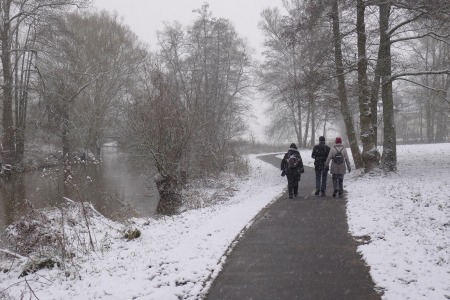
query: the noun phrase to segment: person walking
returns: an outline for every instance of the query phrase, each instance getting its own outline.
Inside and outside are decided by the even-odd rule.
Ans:
[[[295,143],[292,143],[289,149],[282,159],[281,164],[282,176],[286,175],[288,183],[288,188],[289,198],[293,198],[293,196],[298,197],[298,183],[301,177],[301,173],[304,173],[304,168],[301,156],[299,152]]]
[[[327,158],[330,151],[330,147],[325,144],[325,137],[320,135],[319,140],[319,144],[315,145],[313,149],[311,157],[315,160],[314,164],[316,176],[316,190],[315,195],[318,196],[320,192],[322,196],[326,196],[326,190],[328,171],[325,167],[325,162]]]
[[[345,147],[343,146],[341,137],[336,137],[335,144],[331,149],[325,162],[325,169],[328,170],[330,161],[331,161],[331,165],[330,172],[332,175],[333,186],[334,188],[333,197],[336,197],[336,195],[342,196],[343,192],[343,179],[347,169],[350,174],[351,168],[347,151]]]

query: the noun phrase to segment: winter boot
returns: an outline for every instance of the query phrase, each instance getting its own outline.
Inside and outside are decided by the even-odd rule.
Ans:
[[[325,190],[321,190],[321,196],[326,196]]]
[[[320,190],[316,190],[315,195],[318,196],[320,192]]]
[[[334,196],[335,198],[338,191],[336,190],[334,190],[333,194],[333,198]]]

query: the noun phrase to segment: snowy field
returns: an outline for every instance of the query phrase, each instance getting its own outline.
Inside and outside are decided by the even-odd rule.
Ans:
[[[370,268],[371,275],[378,289],[384,292],[383,299],[391,300],[420,299],[450,299],[450,144],[409,145],[397,146],[398,172],[388,174],[364,174],[360,171],[354,171],[354,165],[352,161],[352,172],[345,175],[344,189],[347,193],[347,213],[350,233],[357,239],[362,241],[370,239],[369,243],[359,246],[358,250]],[[300,151],[305,165],[312,166],[311,151]],[[332,187],[329,181],[328,188]]]
[[[233,195],[219,205],[188,211],[176,216],[156,219],[134,219],[132,225],[140,229],[143,236],[131,241],[124,240],[122,224],[115,223],[94,214],[91,218],[90,232],[94,237],[96,251],[75,261],[72,267],[63,271],[57,268],[42,270],[19,279],[20,267],[28,260],[22,257],[0,261],[0,299],[168,299],[198,299],[205,295],[212,281],[221,270],[227,252],[232,249],[234,241],[250,223],[260,210],[282,193],[286,186],[286,180],[276,168],[262,162],[252,155],[248,158],[253,169],[247,180],[237,180]],[[398,173],[370,175],[355,171],[347,175],[344,184],[348,200],[348,215],[350,231],[354,238],[371,241],[358,248],[369,266],[377,288],[384,292],[383,299],[450,299],[450,159],[448,155],[450,144],[398,146]],[[305,165],[312,165],[311,151],[301,151]],[[87,233],[80,229],[76,232],[78,237]]]
[[[398,146],[398,172],[381,177],[355,176],[347,183],[348,197],[348,207],[347,212],[351,234],[358,237],[370,236],[371,242],[358,248],[371,269],[371,275],[378,287],[382,288],[385,294],[384,299],[450,299],[450,144],[432,144],[428,145]]]

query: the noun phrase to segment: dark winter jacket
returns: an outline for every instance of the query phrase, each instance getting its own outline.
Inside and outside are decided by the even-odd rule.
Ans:
[[[300,174],[304,172],[304,168],[301,156],[298,150],[293,148],[290,148],[286,154],[284,156],[281,162],[281,170],[285,172],[287,176],[300,176]],[[288,162],[291,155],[297,156],[298,160],[298,161],[294,167],[289,167],[289,163]]]
[[[315,159],[314,166],[315,166],[315,170],[323,170],[325,167],[325,162],[327,158],[330,151],[330,147],[326,145],[324,141],[320,141],[319,144],[314,146],[312,153],[312,158]]]
[[[327,168],[331,160],[331,164],[330,173],[333,174],[345,174],[347,169],[349,173],[351,170],[350,162],[346,148],[341,144],[336,144],[336,145],[332,147],[325,163],[325,164]],[[342,164],[338,164],[334,163],[334,157],[339,150],[343,155],[344,157],[344,161]]]

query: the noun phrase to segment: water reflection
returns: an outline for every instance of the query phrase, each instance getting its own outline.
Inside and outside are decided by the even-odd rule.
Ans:
[[[56,206],[63,202],[63,196],[76,201],[90,201],[98,211],[108,217],[115,218],[122,216],[151,216],[155,214],[159,199],[158,193],[153,180],[153,172],[138,159],[119,152],[116,147],[103,147],[102,152],[102,164],[75,164],[71,166],[71,178],[68,184],[64,182],[64,174],[61,167],[55,167],[50,169],[18,174],[14,174],[9,178],[0,178],[0,232],[3,232],[5,228],[20,216],[20,212],[26,199],[38,208]]]

